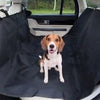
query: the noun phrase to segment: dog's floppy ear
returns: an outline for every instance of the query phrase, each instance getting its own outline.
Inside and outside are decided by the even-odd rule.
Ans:
[[[46,51],[47,50],[46,41],[47,36],[45,36],[41,41],[41,45],[43,50]]]
[[[62,38],[62,37],[59,36],[59,43],[58,52],[62,52],[63,49],[65,44]]]

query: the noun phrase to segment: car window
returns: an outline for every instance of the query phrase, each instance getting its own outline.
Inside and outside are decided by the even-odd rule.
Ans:
[[[100,8],[100,0],[87,0],[87,3],[88,7],[96,8]]]
[[[34,15],[41,14],[74,14],[75,12],[75,7],[74,0],[27,0],[27,9],[31,11]],[[61,8],[62,6],[62,10]]]
[[[9,8],[11,4],[11,1],[9,0],[5,0],[6,7]]]

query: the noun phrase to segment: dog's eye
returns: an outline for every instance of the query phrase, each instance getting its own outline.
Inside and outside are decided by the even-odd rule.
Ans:
[[[54,40],[57,42],[60,40],[58,39]]]
[[[50,41],[50,38],[47,38],[48,41]]]

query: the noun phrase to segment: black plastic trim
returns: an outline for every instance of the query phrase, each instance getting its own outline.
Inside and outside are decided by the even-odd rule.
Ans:
[[[63,28],[33,28],[33,30],[38,31],[67,31],[67,29]]]
[[[79,8],[78,1],[76,0],[74,0],[75,6],[75,12],[76,18],[78,18],[79,12]]]
[[[37,20],[38,23],[45,24],[44,22],[45,20],[49,20],[49,26],[50,24],[55,25],[66,25],[67,22],[67,25],[72,25],[77,18],[77,16],[75,15],[31,15],[30,18],[32,18],[36,20]]]
[[[62,15],[63,9],[64,0],[61,0],[61,4],[60,11],[60,15]]]

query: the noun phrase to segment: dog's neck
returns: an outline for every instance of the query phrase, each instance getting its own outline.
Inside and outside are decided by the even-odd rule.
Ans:
[[[57,50],[55,52],[51,54],[51,53],[48,52],[48,58],[50,59],[55,58],[56,60],[55,56],[56,57],[58,53]]]

